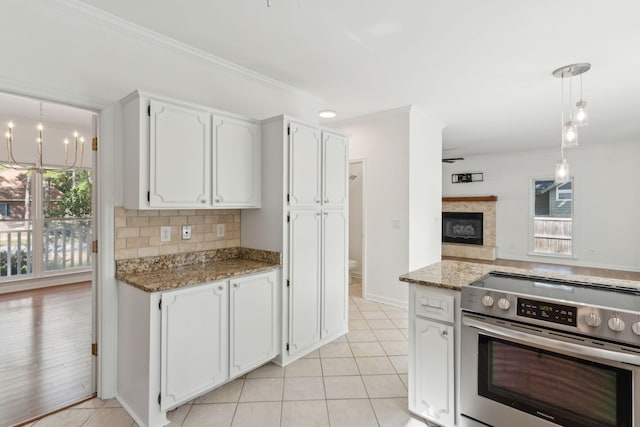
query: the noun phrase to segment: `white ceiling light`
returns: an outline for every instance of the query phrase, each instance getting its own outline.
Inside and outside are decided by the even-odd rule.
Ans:
[[[336,112],[332,110],[323,110],[319,111],[319,116],[322,118],[332,118],[336,117]]]
[[[587,113],[586,112],[586,102],[582,98],[582,74],[590,70],[592,64],[586,63],[578,63],[561,67],[553,71],[552,75],[557,78],[561,78],[561,129],[562,133],[561,142],[561,157],[560,161],[556,163],[556,171],[555,176],[556,182],[565,182],[570,179],[569,172],[569,165],[567,161],[564,157],[564,149],[578,147],[578,126],[581,124],[586,124]],[[569,105],[571,105],[572,87],[571,82],[571,78],[578,75],[581,75],[581,99],[576,105],[576,121],[574,122],[573,114],[570,110],[568,119],[565,123],[564,116],[564,77],[569,78]]]

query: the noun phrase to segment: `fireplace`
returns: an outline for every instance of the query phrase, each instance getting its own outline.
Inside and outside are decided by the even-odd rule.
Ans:
[[[483,212],[442,212],[442,242],[470,244],[483,246]]]

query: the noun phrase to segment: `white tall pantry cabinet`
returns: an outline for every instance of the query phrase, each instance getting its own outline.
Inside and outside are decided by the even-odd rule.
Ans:
[[[241,246],[278,251],[283,253],[283,280],[285,285],[283,294],[281,363],[286,364],[304,355],[346,333],[348,329],[348,137],[342,134],[284,116],[279,116],[263,121],[261,126],[262,144],[262,209],[242,212]]]

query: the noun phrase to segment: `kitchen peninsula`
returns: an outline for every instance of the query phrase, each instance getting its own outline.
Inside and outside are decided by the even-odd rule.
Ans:
[[[460,289],[491,272],[499,272],[542,279],[551,279],[640,289],[640,280],[622,279],[618,277],[631,277],[635,279],[640,274],[543,264],[521,263],[510,263],[521,267],[450,260],[444,260],[400,276],[400,281],[409,283],[409,408],[414,414],[444,426],[460,426],[460,364],[461,332]]]

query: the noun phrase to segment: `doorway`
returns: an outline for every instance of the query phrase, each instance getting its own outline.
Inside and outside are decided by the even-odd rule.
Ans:
[[[364,158],[357,160],[353,160],[349,162],[349,295],[352,297],[362,297],[366,296],[364,278],[364,265],[365,261],[364,252],[364,194],[365,162]]]
[[[92,140],[97,132],[97,114],[92,111],[32,98],[0,93],[0,124],[5,141],[0,152],[0,320],[0,405],[0,425],[13,425],[62,408],[91,396],[96,392],[95,360],[91,353],[95,335],[94,258],[92,247],[95,234],[94,159]]]

